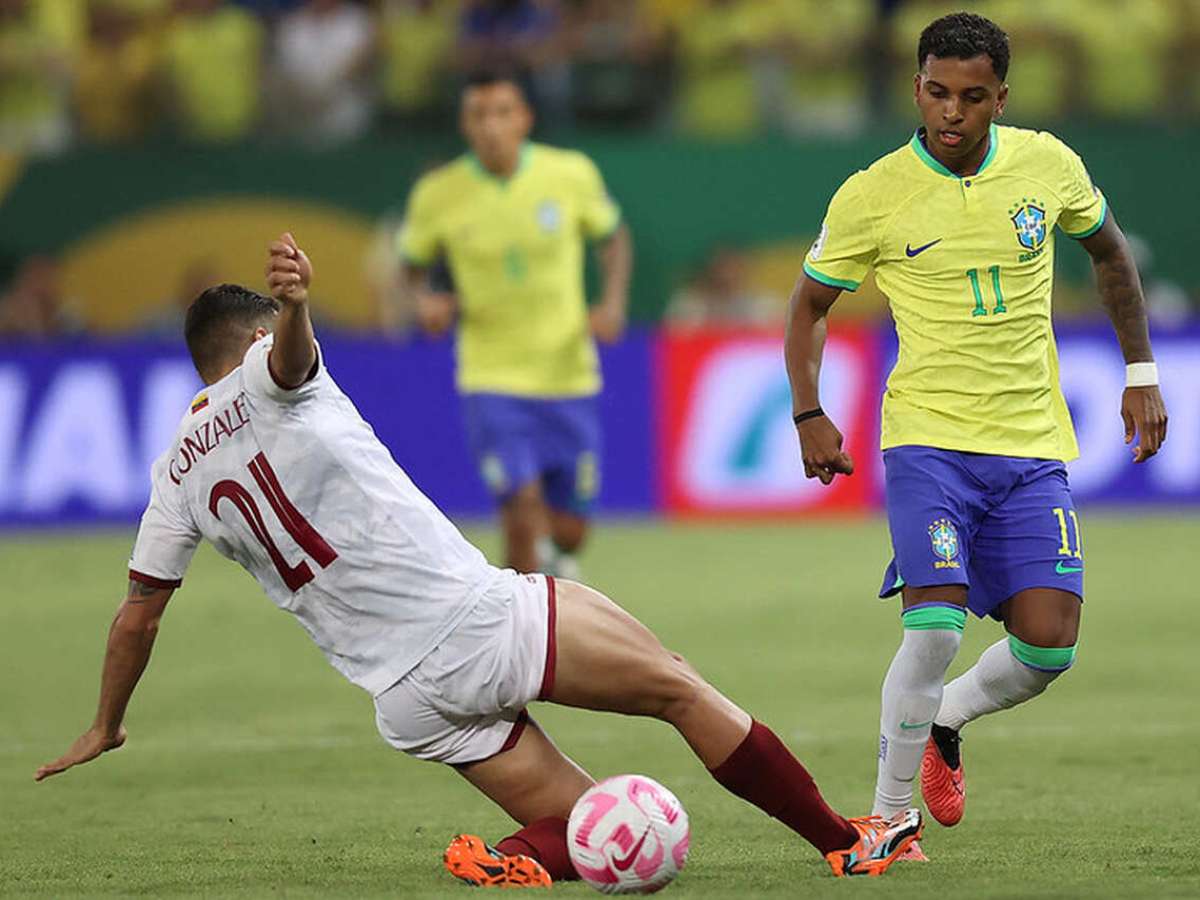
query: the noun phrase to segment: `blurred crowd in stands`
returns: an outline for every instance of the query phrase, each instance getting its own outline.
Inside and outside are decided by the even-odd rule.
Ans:
[[[909,113],[915,35],[933,17],[963,4],[914,0],[256,0],[0,0],[0,148],[53,153],[78,142],[126,142],[164,134],[204,142],[230,142],[260,133],[330,143],[352,139],[373,128],[434,126],[452,123],[454,90],[465,73],[484,64],[514,70],[525,80],[544,126],[639,126],[713,137],[738,137],[770,129],[790,133],[855,133],[873,116]],[[1200,0],[979,0],[966,5],[1003,23],[1014,43],[1012,118],[1026,124],[1071,118],[1126,120],[1200,118]]]
[[[211,145],[262,138],[333,146],[375,130],[394,134],[454,128],[456,92],[467,74],[484,66],[518,74],[535,104],[542,128],[598,127],[665,131],[720,140],[771,132],[795,135],[854,135],[873,120],[910,121],[915,38],[929,20],[965,5],[1000,22],[1014,42],[1010,120],[1019,125],[1061,121],[1200,123],[1200,0],[977,0],[968,4],[938,0],[0,0],[0,153],[55,154],[76,146],[177,139]],[[684,276],[664,315],[678,327],[780,326],[795,257],[787,256],[785,277],[764,277],[750,250],[721,244]],[[0,336],[46,337],[81,332],[85,325],[52,257],[35,255],[10,268],[0,298]],[[167,298],[147,329],[177,335],[187,300],[217,273],[202,259],[188,269],[177,298]],[[1183,289],[1144,270],[1152,313],[1159,322],[1185,318],[1194,304]],[[1139,246],[1144,266],[1151,263],[1149,246]],[[399,327],[382,315],[380,327]]]

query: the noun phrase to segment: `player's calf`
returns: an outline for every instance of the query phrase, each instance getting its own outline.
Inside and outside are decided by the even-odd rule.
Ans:
[[[905,635],[883,681],[876,788],[873,812],[889,817],[911,805],[913,784],[932,723],[942,701],[944,675],[960,645],[967,615],[961,605],[947,601],[913,598],[921,601],[906,608],[901,616]]]
[[[1015,706],[1039,695],[1075,662],[1076,647],[1037,647],[1010,635],[986,649],[973,667],[948,684],[922,759],[920,774],[922,794],[930,814],[942,825],[953,826],[964,816],[966,791],[960,732],[967,723],[982,716]]]

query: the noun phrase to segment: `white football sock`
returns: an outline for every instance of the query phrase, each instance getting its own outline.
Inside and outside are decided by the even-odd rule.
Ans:
[[[935,718],[937,725],[959,730],[967,723],[987,714],[1012,707],[1039,695],[1062,672],[1037,670],[1022,663],[1013,656],[1009,641],[1006,637],[987,648],[973,667],[946,685],[941,706]]]
[[[883,681],[878,768],[873,813],[889,817],[912,805],[913,783],[934,718],[941,704],[945,674],[961,643],[961,631],[953,629],[905,630],[902,642]]]

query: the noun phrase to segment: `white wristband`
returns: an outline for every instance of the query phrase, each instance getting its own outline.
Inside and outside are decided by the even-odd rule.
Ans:
[[[1138,362],[1126,365],[1126,387],[1138,387],[1155,386],[1159,384],[1157,366],[1155,362]]]

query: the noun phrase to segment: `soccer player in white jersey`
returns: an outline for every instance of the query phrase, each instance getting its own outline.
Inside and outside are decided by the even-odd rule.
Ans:
[[[902,595],[903,639],[883,682],[875,813],[909,807],[918,766],[927,809],[943,825],[955,825],[964,813],[965,790],[958,732],[969,722],[1034,698],[1071,667],[1075,657],[1083,590],[1084,558],[1065,463],[1078,455],[1071,419],[1061,391],[1051,317],[1055,226],[1080,243],[1092,259],[1099,291],[1129,369],[1120,409],[1135,464],[1154,456],[1166,435],[1167,415],[1159,389],[1138,273],[1123,234],[1079,157],[1052,134],[996,125],[1008,99],[1009,40],[1002,30],[986,18],[961,12],[931,22],[919,39],[914,95],[923,123],[904,146],[849,177],[835,195],[792,299],[786,350],[805,473],[825,483],[854,471],[840,434],[819,406],[818,377],[826,313],[843,290],[854,291],[872,266],[893,310],[900,350],[883,401],[882,445],[886,472],[886,503],[894,555],[879,596]],[[968,611],[1002,621],[1008,636],[987,649],[972,668],[943,688],[943,678],[959,647]],[[915,842],[906,858],[924,859]]]
[[[148,658],[164,610],[202,537],[250,572],[273,602],[295,615],[337,670],[373,695],[380,733],[392,746],[418,758],[449,764],[520,823],[521,829],[492,848],[473,835],[455,837],[444,860],[451,873],[475,885],[538,886],[576,877],[566,849],[567,816],[593,778],[559,751],[526,714],[526,705],[537,698],[579,707],[661,718],[675,726],[719,783],[784,823],[824,853],[836,875],[881,874],[920,834],[919,812],[846,820],[827,807],[810,775],[773,733],[707,684],[685,660],[667,651],[643,625],[602,595],[580,584],[494,568],[409,480],[327,372],[314,339],[306,297],[312,266],[288,233],[270,246],[268,281],[274,300],[233,284],[208,289],[189,308],[185,330],[189,350],[206,387],[193,401],[169,450],[153,464],[151,495],[130,560],[128,593],[110,629],[96,719],[63,756],[36,771],[39,782],[125,743],[124,711]]]

